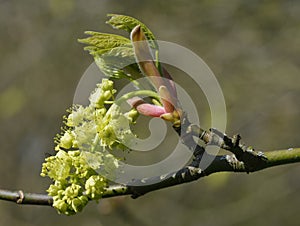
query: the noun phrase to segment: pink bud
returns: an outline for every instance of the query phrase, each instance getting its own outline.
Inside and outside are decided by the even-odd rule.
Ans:
[[[163,107],[146,103],[143,104],[141,104],[136,107],[137,111],[142,114],[146,116],[157,117],[159,117],[167,112],[165,110]]]
[[[141,98],[137,97],[135,97],[128,100],[127,101],[130,105],[136,109],[139,113],[144,115],[147,116],[155,117],[159,117],[167,112],[165,110],[163,107],[151,104],[144,102]]]

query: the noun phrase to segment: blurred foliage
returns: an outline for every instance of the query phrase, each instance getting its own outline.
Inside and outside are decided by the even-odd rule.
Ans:
[[[0,94],[0,106],[2,106],[0,114],[0,118],[6,119],[5,118],[11,117],[15,114],[19,112],[24,106],[26,102],[25,93],[21,93],[23,92],[18,88],[13,86],[10,86]]]
[[[158,39],[177,43],[189,48],[204,59],[214,72],[224,92],[228,111],[227,134],[240,133],[246,143],[263,150],[300,146],[299,134],[300,116],[300,75],[300,1],[289,0],[244,1],[240,0],[226,1],[216,0],[192,1],[133,1],[100,1],[94,0],[84,1],[29,0],[25,1],[9,0],[0,0],[0,76],[1,115],[0,122],[1,162],[0,167],[1,187],[36,192],[45,191],[48,185],[46,180],[39,177],[40,167],[46,153],[53,153],[53,143],[52,138],[59,130],[65,110],[71,104],[78,81],[92,60],[76,40],[82,37],[85,30],[101,30],[101,32],[112,32],[104,23],[107,13],[127,14],[136,17],[149,26]],[[20,207],[11,203],[0,202],[0,225],[7,225],[110,225],[196,225],[297,225],[299,221],[298,210],[300,199],[297,193],[300,187],[299,166],[295,164],[276,168],[249,175],[229,175],[227,179],[217,188],[211,181],[218,178],[205,178],[197,182],[155,192],[135,200],[127,197],[114,202],[110,211],[103,211],[107,204],[91,204],[79,216],[67,217],[57,215],[55,210],[48,207],[26,206]],[[179,73],[174,73],[175,80],[184,87],[188,87],[191,96],[197,101],[202,101],[197,107],[201,110],[201,104],[206,103],[190,80]],[[204,120],[205,127],[210,127]]]

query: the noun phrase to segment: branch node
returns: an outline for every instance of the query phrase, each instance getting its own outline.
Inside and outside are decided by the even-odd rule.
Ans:
[[[234,147],[238,147],[240,144],[241,136],[238,134],[237,134],[233,136],[232,141]]]
[[[25,196],[23,191],[21,190],[19,190],[18,193],[18,197],[16,201],[17,204],[22,204],[24,200]]]
[[[209,138],[207,143],[217,143],[219,147],[220,147],[233,153],[238,161],[239,161],[244,164],[245,171],[248,173],[263,168],[266,163],[268,159],[266,157],[262,152],[256,152],[252,147],[248,147],[241,143],[241,136],[238,134],[234,135],[232,138],[227,136],[226,134],[219,131],[213,128],[211,130],[210,128],[210,133],[207,138]]]

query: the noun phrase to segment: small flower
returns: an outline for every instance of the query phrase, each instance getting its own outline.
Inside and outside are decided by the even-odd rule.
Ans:
[[[71,167],[72,161],[71,159],[65,151],[60,151],[55,155],[57,156],[51,156],[46,159],[42,166],[42,171],[41,175],[43,176],[47,176],[46,175],[53,179],[58,180],[62,180],[66,179],[69,175],[69,174]]]
[[[73,133],[72,135],[71,131],[67,130],[64,134],[60,139],[60,147],[67,149],[70,149],[71,148],[73,144],[74,138]]]
[[[116,91],[117,90],[113,89],[113,81],[106,79],[102,79],[102,83],[97,85],[97,87],[93,93],[91,95],[89,99],[92,107],[99,108],[97,109],[104,108],[104,106],[105,102],[111,99]]]
[[[86,194],[92,199],[97,199],[101,198],[102,195],[106,186],[106,181],[102,176],[98,175],[93,175],[86,181],[85,186]]]
[[[81,195],[83,196],[80,196],[76,198],[74,198],[71,202],[72,211],[74,211],[74,213],[76,213],[81,212],[83,208],[87,205],[88,201],[88,199],[85,195]],[[73,212],[71,212],[72,213],[73,215]]]
[[[139,112],[134,108],[132,109],[126,113],[124,115],[126,116],[130,123],[133,123],[131,124],[135,123],[139,115]]]

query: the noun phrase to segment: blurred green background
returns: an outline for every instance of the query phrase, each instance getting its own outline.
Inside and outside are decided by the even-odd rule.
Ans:
[[[139,1],[93,0],[83,1],[63,0],[26,1],[8,0],[0,0],[0,139],[1,149],[0,168],[1,188],[14,189],[21,189],[32,192],[43,192],[51,182],[39,176],[41,165],[47,153],[53,153],[53,138],[60,128],[65,109],[71,105],[78,81],[92,60],[77,41],[85,30],[96,30],[106,32],[114,32],[105,23],[107,13],[127,14],[140,19],[150,27],[158,39],[177,43],[190,49],[202,57],[214,72],[224,92],[228,113],[227,134],[240,133],[246,143],[260,150],[270,150],[300,146],[299,132],[300,128],[300,2],[291,0],[249,1],[195,1],[161,1],[151,0]],[[0,201],[0,225],[22,226],[45,225],[120,225],[170,225],[174,226],[223,225],[298,225],[300,220],[299,212],[300,198],[300,163],[270,169],[249,175],[224,173],[210,176],[196,182],[151,193],[136,200],[126,197],[100,201],[99,204],[91,203],[78,215],[70,217],[58,215],[54,209],[48,207],[26,206]],[[186,79],[176,75],[176,80],[179,84]],[[190,89],[195,97],[199,91]]]

